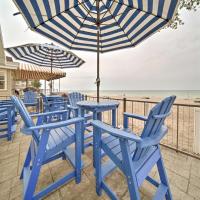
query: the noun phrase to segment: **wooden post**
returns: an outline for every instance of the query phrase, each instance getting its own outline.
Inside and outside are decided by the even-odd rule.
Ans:
[[[123,101],[123,112],[126,112],[126,98],[124,96]]]
[[[47,91],[46,85],[46,81],[45,79],[44,86],[44,92],[46,96],[47,92],[46,89]]]
[[[60,77],[59,79],[59,93],[60,91]]]
[[[28,86],[28,79],[26,79],[26,89]]]

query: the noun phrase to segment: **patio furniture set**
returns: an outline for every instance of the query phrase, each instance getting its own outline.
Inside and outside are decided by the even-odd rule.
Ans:
[[[81,172],[84,167],[84,164],[81,158],[84,153],[85,148],[93,148],[93,165],[95,169],[96,185],[96,193],[100,196],[103,190],[112,200],[119,199],[116,195],[106,183],[105,178],[118,167],[126,178],[131,200],[140,200],[139,188],[145,179],[158,188],[153,199],[163,199],[164,197],[168,200],[172,200],[172,197],[159,146],[160,140],[164,137],[167,132],[167,128],[164,124],[166,117],[170,115],[171,108],[175,99],[175,95],[166,98],[151,109],[148,116],[141,116],[129,113],[124,113],[124,122],[122,130],[116,127],[116,110],[119,104],[115,101],[101,102],[87,101],[81,93],[73,92],[68,95],[68,101],[58,96],[47,96],[43,95],[43,100],[44,104],[42,113],[29,113],[27,107],[36,105],[29,102],[24,101],[13,95],[10,101],[0,101],[0,120],[1,124],[7,124],[7,128],[3,128],[7,133],[6,137],[10,140],[16,127],[17,111],[24,123],[23,128],[21,128],[21,132],[27,135],[31,135],[32,139],[25,159],[20,178],[23,180],[24,188],[23,199],[40,199],[74,178],[78,185],[81,181]],[[42,166],[57,159],[67,159],[73,167],[73,170],[38,193],[34,193],[40,172]],[[144,121],[144,128],[140,136],[133,133],[129,128],[129,118],[133,118]],[[110,110],[112,113],[112,125],[105,124],[102,120],[102,112]],[[159,182],[150,177],[149,173],[156,164],[160,178]],[[107,162],[101,159],[106,156],[109,158]],[[31,97],[27,100],[35,100],[35,99]],[[89,133],[85,134],[86,129]]]

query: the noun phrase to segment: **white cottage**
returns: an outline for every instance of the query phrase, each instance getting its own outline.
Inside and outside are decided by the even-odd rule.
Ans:
[[[13,70],[16,70],[18,65],[18,63],[6,61],[5,53],[4,50],[3,39],[1,30],[1,26],[0,28],[0,99],[5,99],[9,98],[9,97],[13,92],[15,83],[13,79]]]

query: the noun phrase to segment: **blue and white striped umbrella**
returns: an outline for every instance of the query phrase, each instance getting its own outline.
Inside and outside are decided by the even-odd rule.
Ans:
[[[101,53],[135,46],[148,37],[168,24],[174,15],[178,4],[178,0],[13,0],[31,29],[38,32],[71,49],[79,50],[96,51],[97,53],[97,97],[99,97],[99,88],[100,84],[99,71],[99,53]]]
[[[26,44],[24,45],[7,48],[5,49],[16,59],[26,62],[30,63],[43,67],[62,68],[60,69],[69,68],[76,68],[81,66],[84,62],[84,61],[73,53],[69,51],[64,50],[64,49],[59,47],[52,44],[34,44],[30,43],[32,44]]]
[[[62,68],[60,69],[69,68],[77,68],[81,66],[84,62],[84,61],[73,53],[69,51],[64,50],[64,49],[59,47],[52,44],[34,44],[30,43],[32,44],[26,44],[24,45],[7,48],[6,49],[14,58],[20,60],[37,65],[43,67],[51,67],[51,72],[53,75],[53,68]],[[50,87],[51,92],[52,94],[52,79]]]

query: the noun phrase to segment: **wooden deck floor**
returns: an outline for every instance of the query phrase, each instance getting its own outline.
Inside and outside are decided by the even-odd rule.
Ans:
[[[22,182],[18,179],[30,140],[30,137],[22,135],[19,131],[15,135],[12,143],[2,139],[0,141],[0,200],[22,199]],[[200,161],[165,148],[162,148],[163,155],[167,172],[170,182],[171,189],[175,200],[200,200]],[[82,175],[82,182],[78,185],[73,181],[65,185],[58,190],[50,194],[46,199],[59,200],[93,200],[100,199],[105,200],[109,198],[104,194],[100,197],[97,196],[95,192],[95,182],[94,173],[92,165],[92,148],[88,148],[83,158],[84,162],[84,167]],[[43,167],[37,187],[37,190],[39,190],[63,175],[68,172],[71,168],[70,164],[66,161],[62,160],[58,160]],[[124,200],[128,200],[129,198],[126,182],[120,171],[116,170],[109,178],[107,181],[116,192],[120,199]],[[141,189],[141,196],[143,200],[151,199],[155,192],[155,188],[145,181]],[[155,168],[150,174],[154,177],[158,176]]]

